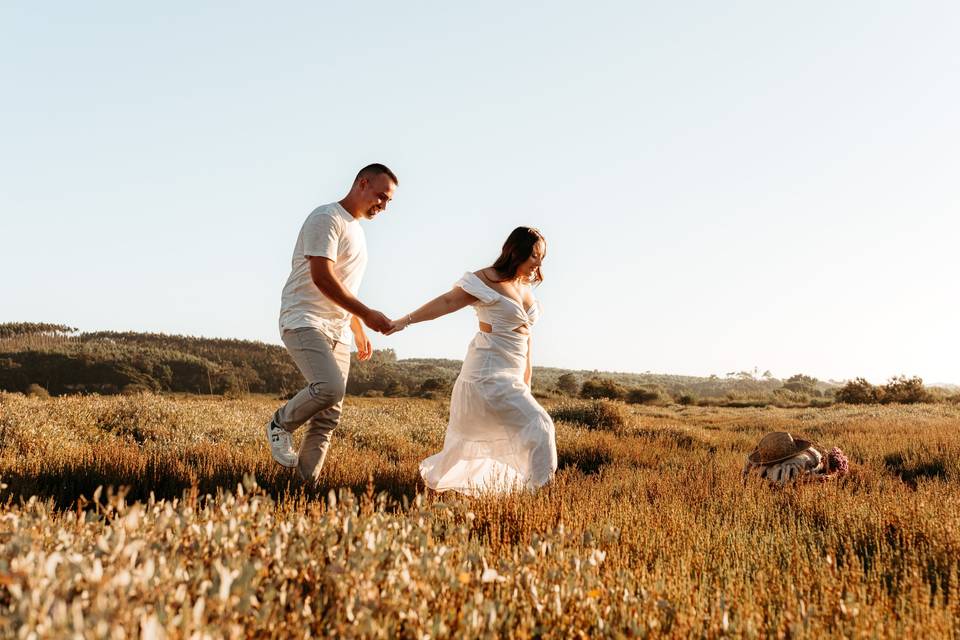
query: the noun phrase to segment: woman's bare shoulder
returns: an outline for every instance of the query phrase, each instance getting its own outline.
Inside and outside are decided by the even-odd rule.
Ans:
[[[485,267],[473,272],[473,274],[480,278],[485,284],[489,285],[494,284],[494,280],[488,273],[491,268],[489,267]]]

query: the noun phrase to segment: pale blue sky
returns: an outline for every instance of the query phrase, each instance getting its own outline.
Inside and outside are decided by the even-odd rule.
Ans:
[[[341,198],[358,167],[373,161],[388,163],[402,179],[394,203],[376,222],[365,223],[371,259],[360,297],[396,317],[446,289],[464,272],[490,264],[507,233],[520,223],[540,227],[550,241],[541,296],[545,313],[534,340],[536,363],[555,366],[707,375],[757,367],[783,377],[800,371],[825,378],[921,375],[929,382],[960,381],[960,304],[957,292],[960,183],[960,4],[953,2],[756,2],[424,3],[70,3],[6,2],[0,5],[0,71],[4,85],[0,126],[0,215],[2,222],[0,320],[60,321],[85,329],[127,329],[279,341],[276,328],[280,294],[298,228],[314,206]],[[374,342],[404,357],[462,357],[476,324],[469,310]]]

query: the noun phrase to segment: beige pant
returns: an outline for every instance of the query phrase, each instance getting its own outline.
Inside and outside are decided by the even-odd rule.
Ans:
[[[350,350],[348,345],[335,341],[313,328],[300,328],[286,331],[282,335],[283,342],[309,384],[275,412],[274,421],[287,431],[292,432],[305,422],[309,423],[299,450],[298,471],[305,482],[316,484],[330,444],[333,430],[340,420],[350,362]]]

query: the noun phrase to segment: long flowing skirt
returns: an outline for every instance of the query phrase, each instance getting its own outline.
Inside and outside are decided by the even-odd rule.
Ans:
[[[470,495],[539,487],[550,481],[557,467],[554,423],[547,412],[537,402],[523,380],[528,344],[527,337],[521,334],[507,335],[479,332],[472,341],[452,393],[449,421],[442,451],[420,463],[420,472],[427,486],[438,491],[453,490]]]

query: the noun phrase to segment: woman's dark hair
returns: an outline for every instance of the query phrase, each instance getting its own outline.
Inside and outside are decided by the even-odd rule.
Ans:
[[[491,267],[502,277],[502,281],[513,279],[516,275],[518,267],[532,255],[534,247],[538,241],[546,242],[540,231],[534,228],[521,226],[512,231],[503,245],[501,254]],[[531,283],[539,283],[543,281],[543,276],[538,266],[531,279]]]

